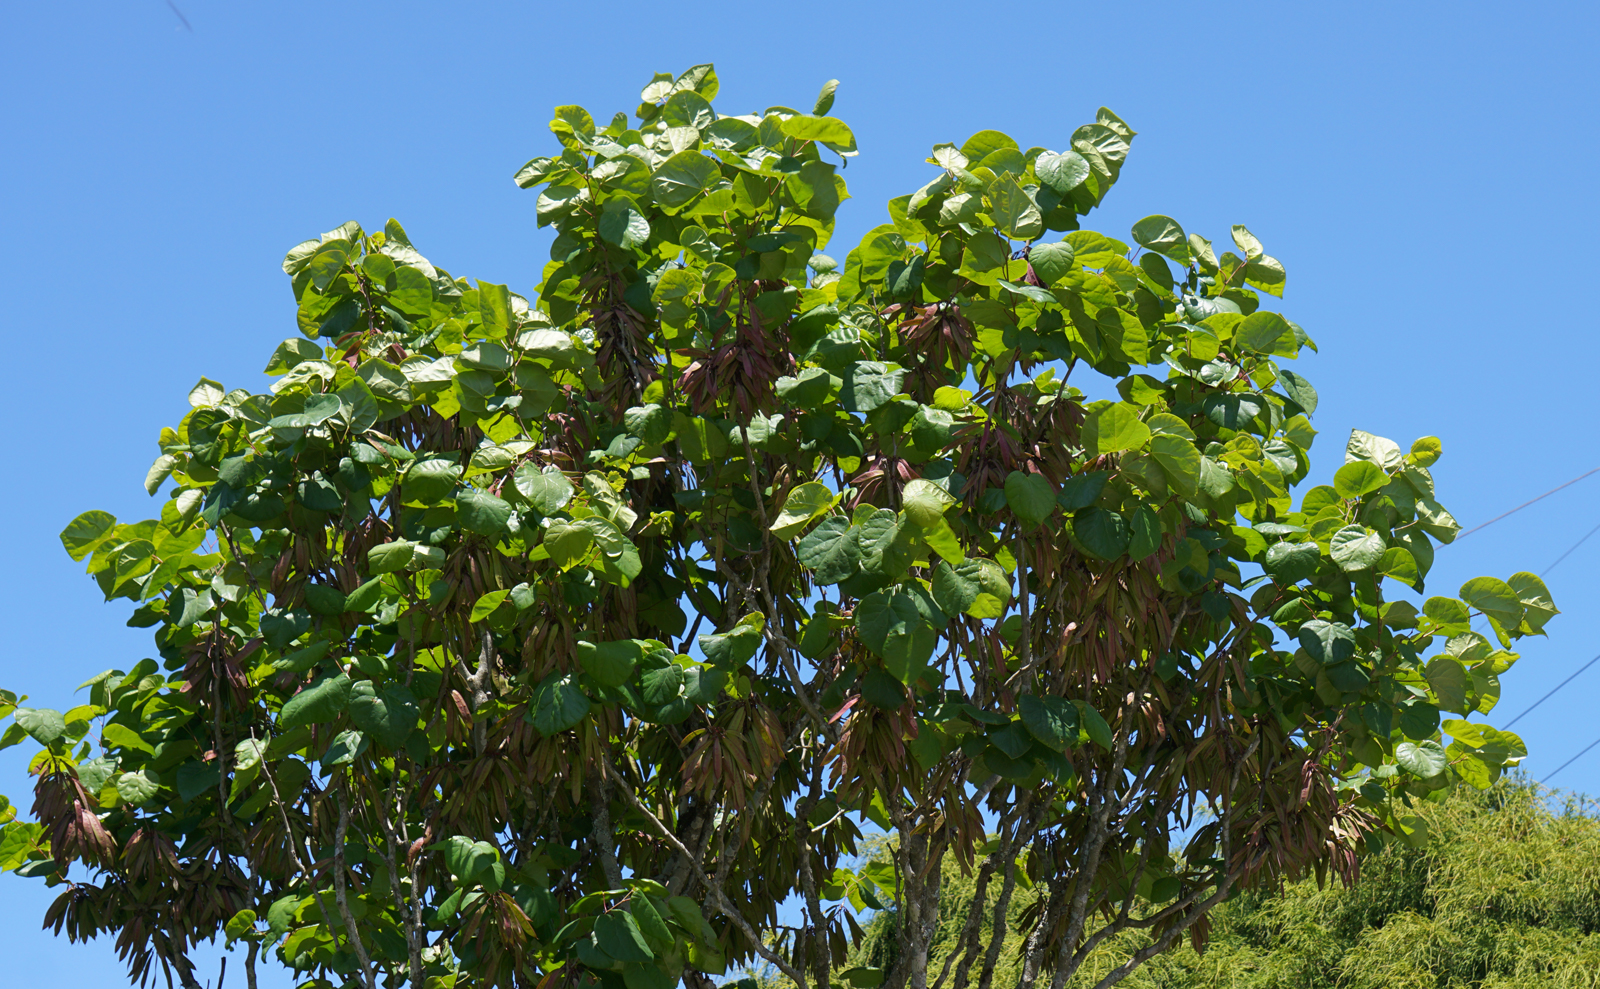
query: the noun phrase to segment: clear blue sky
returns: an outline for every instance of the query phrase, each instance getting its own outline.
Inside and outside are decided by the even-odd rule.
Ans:
[[[75,684],[105,667],[130,665],[149,651],[147,634],[122,627],[128,604],[107,605],[59,547],[57,531],[88,507],[136,520],[156,510],[140,487],[159,429],[182,416],[187,390],[201,375],[259,389],[266,356],[294,327],[292,298],[278,264],[288,246],[353,218],[372,229],[397,216],[426,255],[452,272],[532,290],[547,253],[530,194],[512,186],[513,169],[556,145],[544,126],[554,104],[582,103],[599,117],[634,107],[651,72],[715,61],[726,112],[808,103],[826,78],[842,79],[835,113],[852,123],[862,151],[845,173],[855,199],[841,210],[837,256],[883,217],[883,201],[926,182],[928,147],[989,127],[1056,148],[1103,103],[1140,131],[1120,184],[1090,225],[1124,239],[1133,220],[1157,211],[1224,243],[1230,223],[1247,223],[1290,273],[1283,309],[1322,345],[1300,368],[1321,391],[1316,472],[1330,476],[1351,426],[1408,442],[1421,434],[1442,436],[1446,456],[1435,469],[1444,503],[1469,527],[1600,464],[1595,412],[1592,248],[1600,221],[1595,181],[1597,8],[1586,4],[1134,4],[634,3],[536,4],[175,0],[193,31],[161,0],[9,3],[0,53],[0,265],[11,288],[0,316],[11,375],[1,396],[16,458],[0,495],[14,540],[0,579],[5,638],[0,684],[64,709]],[[1600,520],[1600,474],[1441,552],[1430,584],[1447,593],[1475,574],[1543,569]],[[1595,654],[1597,535],[1549,577],[1563,615],[1505,679],[1502,723]],[[118,985],[124,978],[108,944],[76,949],[36,929],[51,892],[9,876],[0,880],[0,953],[12,983],[70,970],[79,985]],[[1600,687],[1600,664],[1520,724],[1538,777],[1600,735],[1589,699]],[[1556,782],[1600,794],[1600,748],[1559,775]],[[30,801],[19,748],[0,755],[0,792]]]

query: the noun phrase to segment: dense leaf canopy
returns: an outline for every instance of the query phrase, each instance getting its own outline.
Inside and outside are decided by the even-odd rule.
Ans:
[[[651,81],[633,117],[555,108],[556,150],[515,173],[555,236],[542,281],[526,296],[437,268],[393,221],[374,233],[351,222],[292,249],[285,260],[301,334],[276,347],[262,395],[202,379],[145,481],[165,497],[158,518],[130,523],[90,510],[61,534],[108,599],[129,599],[160,655],[92,678],[86,703],[61,714],[5,695],[6,743],[36,741],[34,819],[5,824],[0,864],[62,888],[46,922],[76,939],[110,931],[139,979],[163,970],[194,984],[188,948],[214,935],[269,951],[319,985],[692,987],[759,957],[802,985],[990,985],[1015,888],[1045,890],[1024,931],[1020,987],[1069,978],[1099,944],[1132,925],[1152,936],[1110,979],[1172,942],[1236,888],[1355,868],[1364,837],[1422,834],[1405,801],[1461,778],[1484,787],[1524,752],[1517,737],[1469,719],[1493,706],[1514,638],[1539,632],[1555,610],[1537,577],[1479,578],[1419,609],[1385,589],[1423,586],[1435,549],[1458,532],[1429,475],[1439,442],[1396,443],[1356,430],[1332,482],[1290,494],[1307,473],[1317,391],[1287,364],[1312,340],[1262,300],[1283,293],[1285,268],[1241,225],[1226,252],[1161,215],[1134,225],[1136,247],[1078,227],[1116,182],[1135,132],[1107,109],[1047,150],[990,130],[932,149],[930,177],[837,263],[825,254],[856,142],[826,87],[813,109],[720,115],[710,65]],[[969,923],[955,967],[927,968],[947,859],[997,896],[994,924]],[[891,971],[845,970],[859,910],[893,901],[904,919]],[[846,868],[868,826],[897,834],[891,867]],[[1170,835],[1200,807],[1217,812],[1181,849]]]

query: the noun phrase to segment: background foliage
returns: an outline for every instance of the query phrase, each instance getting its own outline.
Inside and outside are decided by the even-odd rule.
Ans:
[[[1422,804],[1420,814],[1430,822],[1431,837],[1425,849],[1395,843],[1364,859],[1362,881],[1351,889],[1302,881],[1282,890],[1243,894],[1212,913],[1213,933],[1203,954],[1185,946],[1155,960],[1122,983],[1141,989],[1520,989],[1586,989],[1600,981],[1600,827],[1591,802],[1567,802],[1520,779],[1506,779],[1482,794],[1462,787]],[[951,883],[935,951],[945,950],[957,933],[971,884]],[[893,949],[885,930],[895,923],[891,910],[870,922],[861,952],[866,959]],[[1127,947],[1100,956],[1067,986],[1071,989],[1091,985]],[[1009,950],[1002,964],[1013,973],[1019,962]],[[1013,908],[1020,913],[1035,898],[1029,893]]]

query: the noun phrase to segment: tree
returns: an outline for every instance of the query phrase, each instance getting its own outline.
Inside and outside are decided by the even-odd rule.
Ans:
[[[1421,832],[1404,801],[1458,776],[1484,785],[1523,751],[1517,737],[1462,719],[1439,724],[1440,711],[1487,711],[1517,639],[1556,613],[1537,577],[1481,578],[1422,607],[1384,597],[1384,578],[1421,588],[1434,548],[1459,530],[1433,494],[1437,439],[1400,447],[1357,430],[1333,482],[1290,497],[1307,472],[1316,391],[1283,363],[1312,341],[1260,300],[1284,288],[1284,268],[1241,226],[1228,253],[1157,215],[1133,228],[1143,252],[1078,226],[1115,182],[1135,132],[1107,109],[1052,152],[989,130],[932,151],[937,173],[836,264],[824,255],[856,141],[825,87],[813,110],[719,116],[710,65],[649,83],[633,120],[560,106],[550,126],[562,149],[516,172],[557,236],[535,296],[454,277],[423,258],[396,221],[371,234],[351,222],[288,252],[300,331],[270,357],[266,395],[201,380],[145,482],[167,496],[158,518],[130,524],[86,511],[61,536],[110,600],[129,598],[162,657],[90,679],[88,703],[65,712],[17,705],[3,744],[36,740],[34,821],[7,823],[0,865],[63,887],[45,922],[75,938],[113,931],[134,976],[196,982],[187,949],[217,935],[274,952],[317,985],[694,987],[753,959],[774,965],[800,986],[990,986],[1014,889],[1031,881],[1047,891],[1026,930],[1019,986],[1060,985],[1104,939],[1133,927],[1152,935],[1104,984],[1178,939],[1232,892],[1330,869],[1351,877],[1364,837]],[[986,943],[969,916],[958,961],[927,969],[947,854],[997,896]],[[843,969],[860,908],[893,902],[903,917],[892,971]],[[845,869],[868,822],[897,836],[891,868]],[[1180,851],[1169,836],[1202,805],[1217,813]]]

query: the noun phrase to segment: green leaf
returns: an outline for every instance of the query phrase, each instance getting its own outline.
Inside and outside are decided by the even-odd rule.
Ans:
[[[402,570],[411,563],[417,545],[405,539],[373,546],[368,552],[367,556],[369,573],[378,574],[396,572]]]
[[[348,765],[365,752],[368,746],[367,737],[360,731],[349,729],[338,733],[329,743],[318,762],[324,773],[340,765]]]
[[[1160,547],[1164,532],[1159,516],[1147,505],[1140,504],[1126,519],[1129,528],[1130,538],[1127,554],[1132,561],[1139,561],[1148,557]]]
[[[831,391],[831,376],[828,371],[822,368],[808,368],[800,372],[798,376],[784,376],[777,379],[776,390],[782,399],[799,408],[806,409],[814,409],[827,400]]]
[[[673,410],[654,403],[628,409],[624,414],[623,419],[624,427],[633,435],[639,437],[646,445],[658,445],[664,443],[671,437],[673,430]]]
[[[402,494],[406,501],[421,504],[436,504],[448,498],[455,489],[463,471],[459,464],[441,459],[427,459],[413,463],[405,473],[401,486]]]
[[[16,707],[13,713],[15,723],[41,745],[48,746],[64,735],[67,727],[63,715],[54,709]]]
[[[154,747],[138,733],[128,726],[117,723],[106,724],[101,734],[102,742],[108,746],[116,746],[126,749],[139,751],[149,754],[154,754]]]
[[[1075,268],[1075,254],[1071,244],[1064,242],[1055,242],[1034,245],[1029,251],[1028,260],[1040,282],[1047,286],[1054,284]]]
[[[324,353],[322,348],[312,341],[302,338],[291,338],[283,341],[276,349],[262,373],[270,375],[284,374],[308,360],[324,360]]]
[[[1357,460],[1367,460],[1386,470],[1394,470],[1402,465],[1403,459],[1399,446],[1392,441],[1354,428],[1347,443],[1346,462]]]
[[[506,533],[512,512],[511,506],[504,500],[486,491],[470,487],[463,490],[457,498],[457,520],[460,526],[467,531],[490,537],[497,538]]]
[[[353,684],[350,690],[349,713],[355,725],[379,743],[392,750],[400,750],[416,725],[419,717],[419,708],[409,688],[402,684],[380,685],[370,680],[362,680]]]
[[[159,791],[159,785],[151,770],[146,769],[123,774],[117,778],[115,786],[119,796],[124,802],[136,806],[140,806],[154,800]]]
[[[542,516],[552,516],[567,506],[576,488],[559,469],[549,466],[541,468],[531,463],[524,463],[513,473],[513,485],[521,496]]]
[[[1314,413],[1318,404],[1318,394],[1306,379],[1295,371],[1283,370],[1279,372],[1279,381],[1288,397],[1301,407],[1307,415]]]
[[[469,616],[469,622],[474,623],[484,621],[497,610],[510,594],[509,588],[483,593],[474,604]]]
[[[1316,571],[1321,558],[1320,550],[1316,542],[1299,543],[1277,542],[1268,547],[1264,560],[1264,569],[1280,587],[1286,587],[1312,576]]]
[[[478,284],[479,300],[479,309],[484,325],[507,329],[511,326],[510,294],[506,285],[490,283],[480,280]]]
[[[570,676],[557,672],[549,675],[535,688],[527,717],[537,732],[547,738],[574,727],[586,717],[591,707],[591,701],[575,684]]]
[[[843,387],[840,396],[840,403],[847,411],[859,413],[871,412],[888,402],[901,392],[904,372],[901,368],[874,361],[859,361],[845,371]]]
[[[629,250],[644,246],[650,237],[651,230],[650,223],[633,202],[626,197],[617,197],[606,202],[602,208],[598,228],[601,238],[610,243]]]
[[[347,596],[335,587],[321,584],[307,584],[304,591],[306,603],[311,612],[316,615],[331,616],[343,613],[346,608]]]
[[[1101,495],[1110,476],[1109,471],[1090,471],[1068,478],[1063,484],[1056,500],[1063,510],[1070,512],[1092,505]]]
[[[1315,661],[1324,666],[1329,666],[1344,662],[1354,655],[1355,639],[1353,629],[1341,623],[1333,623],[1320,619],[1314,619],[1303,624],[1297,635],[1299,643]]]
[[[303,725],[332,721],[347,709],[353,684],[347,674],[341,673],[336,676],[323,676],[286,701],[279,715],[278,724],[281,729],[286,730]]]
[[[457,835],[435,846],[442,851],[446,867],[461,885],[470,885],[492,871],[493,866],[499,861],[499,854],[494,845],[487,841],[473,839],[467,836]]]
[[[1007,504],[1017,519],[1030,527],[1038,526],[1052,515],[1056,506],[1055,491],[1047,479],[1039,475],[1013,470],[1007,477],[1004,485]]]
[[[831,489],[819,482],[811,481],[798,485],[790,491],[777,518],[769,528],[780,539],[787,540],[801,533],[812,520],[828,512],[837,501],[837,497]]]
[[[874,666],[866,671],[859,683],[861,698],[876,707],[886,710],[894,710],[905,706],[907,698],[906,690],[901,681],[882,667]]]
[[[345,610],[350,612],[363,613],[368,613],[374,610],[383,599],[383,586],[382,579],[378,577],[373,577],[348,594],[345,600]]]
[[[1155,435],[1150,439],[1151,454],[1172,485],[1180,491],[1192,497],[1198,488],[1201,469],[1202,454],[1189,439],[1174,435]]]
[[[1286,272],[1281,262],[1274,258],[1264,255],[1247,263],[1245,267],[1245,280],[1247,285],[1281,298],[1283,293],[1286,281]]]
[[[843,121],[828,116],[806,116],[802,115],[789,117],[781,122],[780,127],[783,133],[792,138],[803,141],[819,141],[847,147],[855,145],[855,139],[851,130]]]
[[[1403,546],[1396,546],[1386,549],[1376,569],[1379,574],[1394,579],[1414,588],[1418,586],[1421,579],[1418,566],[1411,552]]]
[[[1438,731],[1440,721],[1438,708],[1423,701],[1412,701],[1401,706],[1398,722],[1403,734],[1408,738],[1417,741],[1427,740]]]
[[[254,910],[244,909],[236,913],[223,927],[229,943],[246,937],[250,934],[255,932],[255,925],[257,921],[257,916]]]
[[[1361,460],[1344,464],[1335,473],[1333,486],[1340,497],[1350,499],[1360,498],[1369,493],[1379,490],[1389,482],[1389,476],[1383,469],[1367,461]]]
[[[1038,205],[1010,174],[1002,174],[988,187],[987,194],[991,203],[991,217],[999,229],[1013,240],[1031,240],[1044,232],[1042,216]]]
[[[707,661],[711,664],[731,668],[740,666],[752,659],[764,639],[765,617],[758,613],[751,613],[744,616],[724,633],[700,635],[698,640]]]
[[[172,473],[178,462],[178,458],[170,454],[162,454],[153,463],[147,474],[144,485],[147,493],[153,496],[164,482]]]
[[[1177,221],[1164,215],[1151,215],[1132,225],[1132,237],[1137,243],[1149,250],[1164,255],[1181,264],[1188,264],[1190,257],[1187,235]]]
[[[636,891],[629,899],[628,906],[646,940],[668,948],[675,944],[675,937],[647,896]],[[672,989],[673,983],[669,983],[664,989]]]
[[[668,704],[678,698],[685,680],[683,667],[669,661],[665,666],[644,672],[641,676],[642,694],[646,703],[658,706]]]
[[[1547,621],[1561,612],[1554,605],[1549,590],[1538,576],[1527,572],[1519,572],[1511,576],[1507,583],[1517,595],[1525,610],[1523,622],[1536,633],[1540,632]]]
[[[1340,529],[1332,535],[1330,556],[1346,572],[1354,572],[1373,568],[1380,562],[1386,549],[1383,537],[1376,531],[1361,525],[1351,525]]]
[[[1047,152],[1039,156],[1034,163],[1035,173],[1041,182],[1057,193],[1065,197],[1084,182],[1092,170],[1087,160],[1073,150],[1060,154]]]
[[[593,933],[596,944],[608,956],[622,962],[645,962],[653,960],[655,956],[648,946],[635,918],[629,913],[617,910],[602,914],[594,920]]]
[[[599,643],[580,641],[577,645],[577,655],[580,665],[595,681],[606,687],[618,687],[630,679],[636,665],[645,652],[639,640],[626,639]]]
[[[1479,576],[1463,584],[1459,592],[1460,599],[1485,614],[1502,628],[1509,630],[1517,628],[1523,620],[1524,607],[1516,591],[1507,583],[1492,577]]]
[[[61,542],[74,561],[81,561],[111,537],[117,523],[115,517],[103,511],[91,510],[78,515],[60,534]]]
[[[595,540],[595,533],[586,526],[555,520],[546,528],[542,544],[556,564],[564,570],[568,570],[588,557]]]
[[[822,86],[814,105],[813,114],[820,116],[826,115],[833,105],[837,88],[840,80],[830,79]]]
[[[954,565],[946,562],[939,563],[935,570],[932,582],[932,596],[938,607],[947,615],[966,614],[979,619],[997,618],[1003,614],[1012,594],[1011,582],[999,564],[987,559],[972,557]]]
[[[1428,779],[1441,775],[1448,767],[1448,761],[1444,748],[1435,741],[1427,740],[1419,742],[1403,742],[1395,747],[1396,762],[1401,769],[1423,779]]]
[[[1018,708],[1022,722],[1030,734],[1042,744],[1055,751],[1062,751],[1076,743],[1079,737],[1079,720],[1077,708],[1063,698],[1052,696],[1039,697],[1029,694],[1019,698]]]
[[[1298,344],[1292,329],[1283,317],[1275,313],[1259,311],[1248,315],[1235,330],[1235,343],[1241,349],[1261,354],[1292,357],[1298,349]]]
[[[720,176],[720,170],[716,162],[697,151],[685,150],[670,157],[659,166],[652,175],[651,188],[656,202],[671,209],[682,208],[712,185]]]
[[[1438,460],[1442,453],[1442,444],[1438,437],[1428,436],[1414,441],[1410,451],[1410,456],[1416,465],[1425,468],[1430,466]]]
[[[825,519],[801,539],[796,548],[797,558],[801,565],[812,571],[815,581],[822,585],[838,584],[860,571],[862,556],[857,531],[852,529],[849,519],[835,515]]]
[[[219,767],[214,763],[188,762],[178,768],[176,773],[175,788],[181,801],[188,802],[205,793],[216,789],[220,776]]]
[[[1092,742],[1109,752],[1114,742],[1112,733],[1109,726],[1095,708],[1083,701],[1074,700],[1070,702],[1078,711],[1080,723]]]
[[[1086,454],[1091,458],[1143,447],[1150,440],[1151,434],[1149,427],[1139,419],[1138,410],[1125,403],[1112,403],[1087,413],[1081,435]]]
[[[1125,520],[1119,513],[1099,508],[1087,508],[1075,513],[1073,520],[1073,531],[1080,544],[1093,555],[1106,560],[1116,559],[1127,551],[1131,536]]]
[[[938,641],[939,631],[914,595],[907,591],[892,593],[879,591],[871,594],[861,600],[856,609],[855,620],[862,643],[885,660],[885,668],[903,683],[913,682],[921,675]]]
[[[1264,255],[1264,250],[1259,240],[1242,225],[1232,225],[1232,237],[1235,243],[1245,254],[1247,260],[1253,260]]]
[[[1425,676],[1438,701],[1438,706],[1444,710],[1467,713],[1467,697],[1471,690],[1471,678],[1461,662],[1451,656],[1439,655],[1429,661],[1425,668]]]

